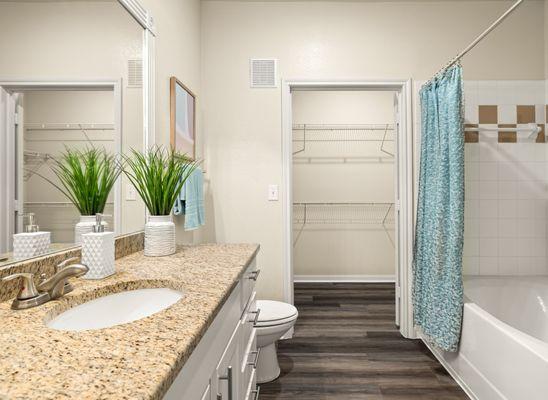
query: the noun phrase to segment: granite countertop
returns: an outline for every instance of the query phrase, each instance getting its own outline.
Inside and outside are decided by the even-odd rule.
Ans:
[[[160,399],[166,392],[238,281],[240,277],[259,249],[259,245],[243,244],[180,246],[175,255],[156,258],[144,257],[142,252],[132,254],[116,261],[116,275],[97,281],[71,279],[76,289],[62,298],[28,310],[16,311],[10,309],[11,301],[0,303],[0,399]],[[146,318],[130,323],[100,330],[77,332],[58,331],[46,327],[45,323],[68,308],[98,297],[130,289],[168,287],[184,291],[183,298],[169,308]]]

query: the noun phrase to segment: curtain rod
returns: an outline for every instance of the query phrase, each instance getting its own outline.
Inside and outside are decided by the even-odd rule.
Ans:
[[[464,56],[471,50],[502,22],[518,7],[522,4],[524,0],[517,0],[511,7],[494,22],[482,33],[463,50],[454,58],[434,75],[431,79],[426,82],[423,86],[427,84],[431,81],[437,76],[458,62]]]

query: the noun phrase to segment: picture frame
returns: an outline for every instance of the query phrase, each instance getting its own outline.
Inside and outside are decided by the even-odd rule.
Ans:
[[[170,77],[170,142],[172,147],[176,150],[184,154],[192,160],[196,160],[196,96],[191,90],[175,77]]]

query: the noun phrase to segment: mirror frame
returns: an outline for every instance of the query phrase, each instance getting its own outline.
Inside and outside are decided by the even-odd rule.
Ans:
[[[143,76],[143,151],[155,145],[155,44],[156,30],[153,15],[136,0],[116,0],[143,29],[142,42]],[[115,125],[118,134],[116,148],[121,144],[121,116],[119,112],[121,107],[121,86],[120,79],[107,80],[59,81],[52,81],[48,79],[4,79],[0,78],[0,87],[10,91],[37,89],[45,90],[50,89],[58,89],[63,90],[91,88],[95,89],[103,87],[108,90],[113,90],[115,98]],[[72,249],[80,248],[80,245],[73,245],[61,250],[49,252],[36,257],[16,261],[0,266],[0,270],[38,257],[51,256]],[[121,180],[119,179],[114,188],[115,194],[115,205],[120,207],[122,198]],[[116,229],[120,228],[121,212],[117,211],[115,225]],[[116,235],[120,235],[119,230]]]

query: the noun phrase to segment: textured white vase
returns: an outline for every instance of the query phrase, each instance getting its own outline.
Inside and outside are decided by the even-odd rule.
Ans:
[[[80,221],[75,226],[74,243],[78,245],[82,243],[81,235],[87,233],[93,232],[93,228],[96,223],[96,219],[95,215],[87,216],[80,215]],[[103,220],[102,224],[105,228],[109,225]]]
[[[149,216],[148,221],[145,225],[145,235],[144,252],[145,256],[167,256],[175,253],[176,249],[175,225],[172,221],[171,215],[165,216]]]

